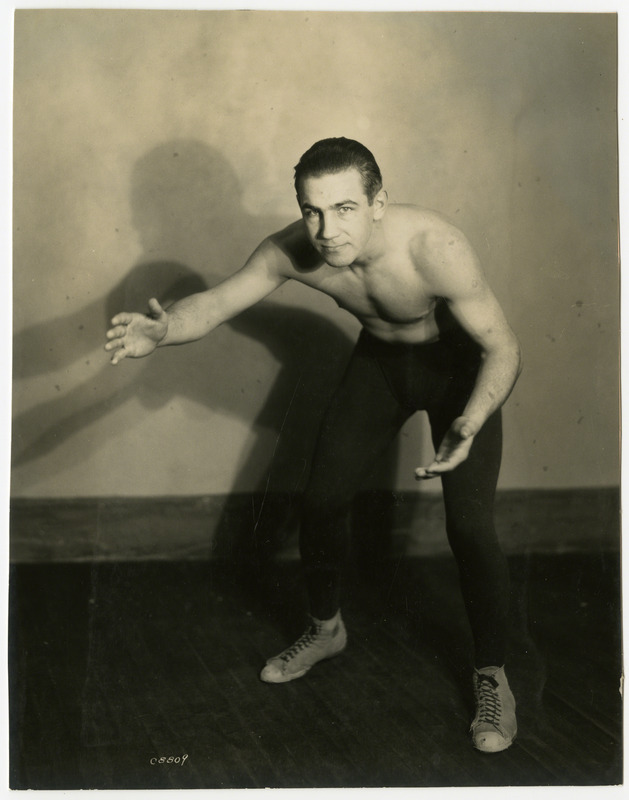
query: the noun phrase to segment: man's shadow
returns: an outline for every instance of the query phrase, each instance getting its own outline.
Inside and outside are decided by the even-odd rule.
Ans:
[[[56,387],[58,395],[15,417],[12,464],[15,469],[54,453],[58,469],[95,459],[103,442],[96,437],[76,448],[59,448],[87,426],[109,417],[115,422],[118,410],[133,398],[149,411],[164,407],[177,395],[212,410],[249,420],[258,400],[248,395],[264,396],[252,424],[252,443],[242,454],[230,494],[254,495],[252,513],[243,516],[226,510],[213,537],[214,559],[259,571],[283,549],[297,528],[299,497],[308,474],[310,459],[322,413],[343,372],[353,346],[352,338],[333,322],[313,310],[267,299],[239,315],[203,340],[187,347],[185,357],[179,348],[164,348],[146,361],[124,362],[113,370],[102,351],[103,335],[113,314],[123,310],[145,312],[148,298],[155,295],[164,305],[218,283],[238,268],[263,238],[293,220],[251,215],[244,209],[237,177],[228,162],[217,151],[194,139],[166,142],[145,154],[136,164],[131,177],[131,216],[142,246],[143,257],[104,299],[97,299],[73,314],[27,328],[14,338],[14,366],[16,379],[44,375],[95,360],[94,347],[102,353],[103,367],[93,376],[64,393],[62,384]],[[252,378],[261,359],[270,354],[278,368],[267,392]],[[371,493],[377,503],[376,515],[365,514],[365,504],[361,503],[361,519],[375,520],[386,540],[387,506],[380,493]],[[377,471],[384,479],[395,469],[396,453],[394,447]],[[368,530],[355,543],[368,556],[373,550]],[[124,470],[124,451],[119,468]]]

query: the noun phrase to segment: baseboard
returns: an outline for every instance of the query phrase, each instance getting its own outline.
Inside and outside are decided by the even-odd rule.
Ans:
[[[299,498],[286,495],[258,496],[247,494],[221,496],[149,498],[14,499],[11,504],[10,560],[14,562],[77,562],[111,560],[189,560],[246,558],[252,548],[285,559],[296,558]],[[620,550],[620,492],[617,487],[558,490],[507,490],[497,493],[496,523],[506,554]],[[354,509],[353,526],[354,546],[374,557],[385,554],[417,556],[443,555],[448,552],[441,496],[435,495],[373,491],[359,495]]]

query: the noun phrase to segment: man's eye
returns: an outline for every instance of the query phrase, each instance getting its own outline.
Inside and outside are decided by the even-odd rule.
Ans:
[[[314,210],[310,209],[304,209],[303,212],[303,216],[306,218],[313,218],[317,216],[317,214]]]
[[[342,215],[344,215],[351,211],[352,211],[352,207],[342,207],[339,209],[339,213]]]

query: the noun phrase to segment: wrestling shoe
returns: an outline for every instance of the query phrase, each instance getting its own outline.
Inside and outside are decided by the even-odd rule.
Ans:
[[[517,725],[515,712],[516,704],[503,668],[493,666],[474,671],[473,679],[474,693],[476,701],[476,715],[470,727],[474,745],[478,750],[488,753],[498,752],[506,749],[513,743],[517,730]]]
[[[325,622],[312,618],[312,623],[303,635],[291,646],[278,655],[268,660],[260,675],[261,680],[271,683],[283,683],[302,677],[313,665],[324,659],[330,658],[340,653],[346,646],[347,636],[344,624],[339,611],[333,619]]]

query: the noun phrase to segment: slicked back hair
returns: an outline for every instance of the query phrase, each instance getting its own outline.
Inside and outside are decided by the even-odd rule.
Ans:
[[[353,168],[357,169],[361,176],[365,193],[371,206],[376,195],[382,188],[382,178],[380,170],[372,153],[362,143],[344,137],[322,139],[311,146],[301,157],[295,168],[294,185],[298,196],[300,183],[305,177],[318,177],[325,174],[341,172]]]

